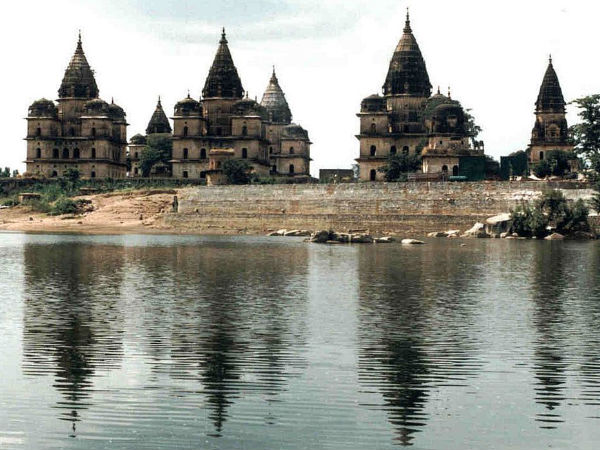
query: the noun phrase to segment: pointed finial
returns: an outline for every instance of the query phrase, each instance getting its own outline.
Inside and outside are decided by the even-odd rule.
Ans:
[[[114,97],[111,97],[111,104],[115,105],[114,104]]]
[[[245,98],[248,99],[248,91],[246,91],[245,94]]]
[[[451,99],[451,89],[449,85],[448,90],[448,98]]]
[[[406,19],[404,31],[405,33],[409,33],[412,32],[410,24],[410,17],[409,8],[407,7]]]
[[[438,84],[437,90],[437,94],[440,95],[441,95],[440,87]]]
[[[225,27],[223,27],[222,30],[221,40],[220,43],[225,44],[227,43]]]
[[[161,98],[159,94],[158,99],[157,107],[158,105],[158,107],[162,107],[161,102]]]
[[[552,54],[549,54],[549,63],[551,66],[552,62]]]
[[[190,95],[190,91],[188,88],[187,93],[187,97],[188,99],[191,98]]]

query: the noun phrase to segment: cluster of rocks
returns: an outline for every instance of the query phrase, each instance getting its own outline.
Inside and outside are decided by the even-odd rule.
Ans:
[[[291,230],[283,229],[279,229],[281,230],[274,231],[267,234],[267,236],[277,236],[298,237],[302,237],[311,236],[312,232],[308,230],[303,230],[297,229]]]
[[[375,237],[367,233],[361,232],[347,232],[349,233],[338,232],[331,230],[321,230],[312,234],[310,238],[307,241],[315,243],[337,244],[354,243],[391,243],[397,240],[393,237],[389,236]],[[401,243],[406,245],[423,244],[425,242],[414,239],[403,239]]]

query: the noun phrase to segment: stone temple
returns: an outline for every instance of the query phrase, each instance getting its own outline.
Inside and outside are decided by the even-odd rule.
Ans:
[[[99,90],[92,70],[84,53],[80,35],[75,52],[68,65],[58,92],[59,97],[56,102],[45,99],[36,100],[29,108],[27,119],[27,147],[26,174],[50,177],[60,177],[70,168],[77,169],[82,178],[123,178],[127,175],[126,162],[126,122],[124,110],[113,102],[109,103],[99,98]]]
[[[424,59],[411,28],[410,19],[408,13],[402,36],[393,54],[383,88],[383,95],[372,95],[362,100],[360,114],[360,134],[356,136],[360,143],[360,156],[356,160],[359,165],[360,179],[366,181],[384,180],[384,174],[377,170],[386,164],[390,156],[401,154],[422,156],[422,172],[441,176],[460,176],[466,174],[466,170],[476,166],[480,168],[485,166],[483,150],[478,142],[478,149],[472,149],[465,112],[459,102],[452,99],[449,91],[447,97],[439,92],[431,97],[432,88]],[[478,170],[482,175],[484,170]]]

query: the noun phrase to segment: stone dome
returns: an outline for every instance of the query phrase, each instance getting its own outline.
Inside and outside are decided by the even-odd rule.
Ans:
[[[116,104],[115,104],[113,100],[110,105],[108,107],[108,115],[114,119],[125,119],[126,114],[122,107]]]
[[[265,107],[269,115],[269,119],[271,122],[283,124],[290,124],[292,120],[292,114],[286,99],[285,100],[285,95],[279,84],[278,79],[275,73],[275,68],[273,68],[273,73],[261,101],[261,106]]]
[[[304,128],[297,124],[291,124],[283,128],[282,133],[282,138],[287,139],[292,139],[309,140],[308,133]]]
[[[86,115],[94,115],[98,116],[103,115],[107,115],[109,112],[109,104],[105,101],[99,98],[96,98],[89,101],[84,104],[84,110]]]
[[[361,103],[361,112],[385,112],[387,109],[387,102],[385,98],[379,95],[375,94],[363,99]]]
[[[232,109],[234,115],[245,116],[259,116],[263,119],[266,119],[268,115],[266,108],[265,108],[259,104],[254,100],[247,98],[243,98],[245,99],[240,100],[233,104]]]
[[[462,135],[466,135],[465,120],[465,114],[463,108],[458,102],[452,101],[443,103],[436,106],[432,114],[433,128],[433,132],[436,133]]]
[[[146,137],[138,133],[138,134],[135,135],[131,137],[130,142],[131,144],[138,145],[145,145],[146,143]]]
[[[189,93],[188,96],[176,103],[174,110],[176,116],[201,115],[202,115],[202,107],[201,103],[190,97]]]
[[[29,108],[28,115],[31,117],[45,117],[58,118],[58,110],[56,106],[52,101],[43,98],[33,102]]]

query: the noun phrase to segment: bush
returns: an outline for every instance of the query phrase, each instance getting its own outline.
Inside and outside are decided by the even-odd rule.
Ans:
[[[564,151],[558,150],[552,150],[547,152],[546,158],[535,165],[534,164],[533,171],[537,178],[543,178],[551,175],[558,176],[563,176],[570,172],[570,160],[577,159],[574,154],[572,155]]]
[[[78,211],[77,203],[71,199],[65,197],[61,197],[52,205],[50,209],[49,214],[55,216],[53,215],[73,214]]]
[[[406,174],[410,172],[414,172],[420,169],[421,165],[421,157],[417,155],[411,155],[398,154],[394,155],[390,155],[386,164],[378,169],[378,171],[384,173],[384,177],[386,181],[404,181],[407,179]]]
[[[537,163],[533,166],[533,171],[534,175],[538,178],[544,178],[551,175],[552,172],[549,164],[548,161],[544,160]]]
[[[548,219],[539,208],[530,206],[526,204],[523,204],[511,211],[511,218],[513,222],[513,231],[523,237],[544,237],[547,233]]]
[[[247,162],[242,160],[232,159],[228,159],[223,164],[223,171],[227,178],[229,183],[238,185],[245,184],[249,184],[252,178],[251,176],[252,166]]]

